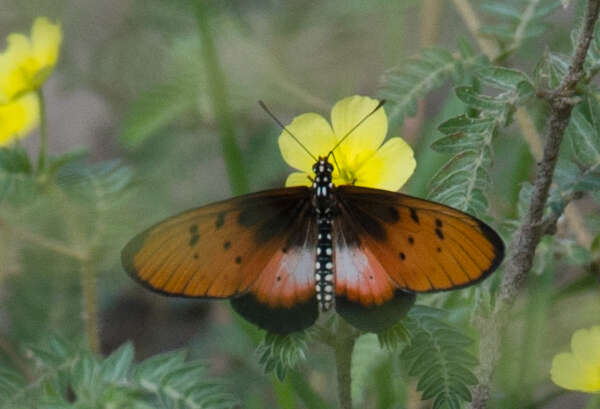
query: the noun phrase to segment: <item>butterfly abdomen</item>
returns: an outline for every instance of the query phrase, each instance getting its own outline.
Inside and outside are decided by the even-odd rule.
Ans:
[[[316,295],[321,311],[326,311],[331,308],[333,301],[334,280],[333,279],[333,265],[332,224],[334,216],[334,199],[332,193],[334,187],[332,183],[332,175],[333,167],[326,159],[320,158],[313,168],[315,175],[315,179],[313,183],[313,204],[315,209],[316,219],[318,229],[317,246],[317,255],[315,269]]]

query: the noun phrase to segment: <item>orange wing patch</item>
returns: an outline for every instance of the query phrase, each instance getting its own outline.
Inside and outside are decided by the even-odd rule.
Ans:
[[[166,294],[193,297],[226,298],[247,292],[262,272],[285,246],[292,231],[290,227],[299,219],[304,218],[310,207],[310,190],[305,187],[298,187],[260,192],[217,203],[185,212],[170,218],[150,228],[136,237],[127,244],[122,253],[122,262],[126,270],[133,278],[152,290]],[[287,274],[288,270],[280,272]]]
[[[370,252],[399,288],[417,292],[424,292],[454,289],[473,284],[483,279],[496,269],[504,256],[504,244],[498,235],[489,227],[477,219],[467,214],[443,205],[393,192],[349,186],[340,186],[337,191],[341,209],[353,223],[358,238],[360,249],[367,256]]]

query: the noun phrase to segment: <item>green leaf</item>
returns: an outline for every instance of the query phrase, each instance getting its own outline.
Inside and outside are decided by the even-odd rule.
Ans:
[[[525,41],[532,38],[537,37],[544,33],[548,27],[548,24],[544,23],[543,19],[550,15],[561,4],[558,0],[552,1],[530,0],[521,0],[517,2],[506,1],[502,2],[497,1],[486,3],[482,6],[482,10],[494,16],[497,23],[492,25],[487,24],[480,30],[487,35],[502,41],[505,45],[503,50],[506,54],[514,52],[522,47]]]
[[[469,402],[471,398],[469,386],[477,383],[477,379],[470,369],[478,362],[467,350],[473,341],[443,321],[443,311],[415,306],[409,313],[405,323],[411,341],[401,353],[400,358],[404,366],[408,368],[409,375],[418,376],[417,388],[422,394],[422,399],[426,400],[433,399],[433,407],[446,408],[460,408],[462,402]]]
[[[102,378],[110,382],[117,382],[126,378],[131,368],[134,357],[134,349],[132,344],[128,342],[124,344],[116,350],[108,357],[104,361],[102,364]]]
[[[151,136],[177,119],[185,112],[193,108],[196,102],[196,85],[187,81],[181,81],[160,85],[144,93],[134,101],[123,119],[118,137],[122,144],[131,149],[134,149],[141,145]]]
[[[63,167],[72,163],[84,159],[88,154],[88,150],[78,150],[76,151],[70,152],[54,157],[49,158],[48,164],[45,170],[46,173],[52,177]]]
[[[494,119],[490,117],[473,118],[466,115],[461,115],[456,117],[449,119],[438,126],[439,131],[445,134],[453,134],[461,132],[466,133],[481,133],[485,132],[489,133],[493,128],[495,123]]]
[[[470,106],[474,108],[479,110],[494,111],[501,111],[505,110],[506,104],[504,101],[499,100],[495,97],[491,97],[480,94],[471,87],[458,87],[454,90],[457,96],[461,101]]]
[[[27,153],[24,149],[18,146],[15,146],[10,148],[0,148],[0,169],[8,173],[12,173],[31,174],[32,170],[32,166]]]
[[[266,333],[263,339],[257,348],[257,352],[260,364],[263,365],[265,373],[274,372],[279,380],[283,380],[288,370],[295,368],[299,361],[304,360],[306,356],[307,344],[307,332],[296,332],[286,335],[281,335],[270,333]]]
[[[403,66],[390,71],[384,76],[379,94],[383,98],[389,101],[386,111],[390,120],[399,125],[407,117],[415,114],[418,100],[422,98],[435,89],[440,87],[451,79],[459,79],[466,71],[483,62],[483,57],[479,55],[474,55],[465,59],[456,57],[450,52],[443,49],[434,48],[424,50],[420,56],[411,59]]]
[[[395,324],[377,333],[377,335],[380,347],[392,351],[398,348],[402,345],[406,344],[408,340],[408,333],[401,320]]]
[[[546,50],[534,70],[534,79],[538,87],[548,89],[553,89],[557,88],[568,71],[569,67],[569,56],[562,54],[553,52]]]
[[[528,78],[523,72],[516,70],[498,66],[486,66],[477,71],[477,76],[485,83],[493,87],[503,90],[517,91],[522,82],[530,83]]]
[[[598,128],[591,123],[590,120],[595,122],[600,120],[598,116],[599,111],[598,102],[593,98],[587,98],[587,104],[580,104],[573,110],[567,130],[572,147],[575,154],[575,159],[587,167],[597,166],[600,162],[600,136]]]

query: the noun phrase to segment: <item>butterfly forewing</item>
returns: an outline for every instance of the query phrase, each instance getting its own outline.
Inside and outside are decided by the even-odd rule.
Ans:
[[[254,291],[259,301],[268,304],[272,307],[290,306],[299,300],[309,298],[314,292],[314,283],[310,282],[310,274],[300,272],[305,266],[308,256],[305,249],[299,250],[300,242],[294,235],[299,220],[310,219],[310,190],[304,187],[259,192],[184,212],[155,225],[137,236],[127,244],[122,253],[122,262],[129,274],[150,289],[167,294],[191,297],[226,298]],[[273,277],[271,287],[263,281],[266,273]],[[283,250],[287,251],[289,255],[284,257]]]
[[[351,237],[354,230],[354,239],[338,244],[338,259],[345,254],[354,254],[354,269],[337,272],[338,285],[336,289],[337,294],[349,298],[360,299],[361,304],[368,305],[374,291],[364,284],[370,277],[364,271],[376,272],[378,276],[373,279],[385,287],[379,293],[384,299],[389,292],[379,272],[384,270],[397,287],[408,291],[425,292],[455,289],[478,282],[487,276],[499,265],[504,253],[503,241],[491,228],[472,216],[440,204],[388,191],[350,186],[339,186],[336,191],[341,221],[338,234],[343,238]]]

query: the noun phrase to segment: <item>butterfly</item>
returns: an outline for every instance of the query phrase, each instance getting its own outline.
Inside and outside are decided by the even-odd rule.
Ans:
[[[320,313],[334,308],[347,322],[361,330],[377,332],[394,324],[414,302],[415,294],[456,289],[475,284],[487,277],[498,267],[504,256],[504,242],[491,227],[471,215],[441,204],[395,192],[352,185],[333,185],[335,148],[383,104],[382,100],[375,109],[352,128],[327,156],[314,158],[312,186],[299,186],[268,190],[241,196],[189,210],[158,223],[134,237],[123,249],[121,257],[124,268],[133,279],[149,289],[166,295],[210,299],[230,299],[234,310],[247,320],[270,332],[284,334],[309,328],[317,319]],[[285,131],[285,127],[260,103]]]

